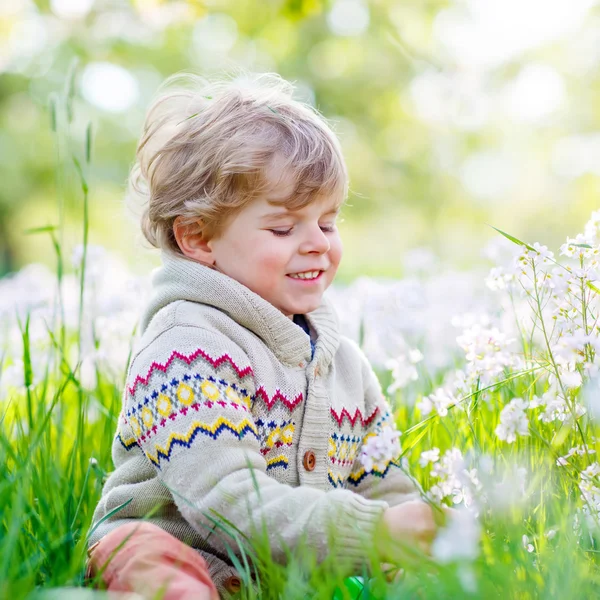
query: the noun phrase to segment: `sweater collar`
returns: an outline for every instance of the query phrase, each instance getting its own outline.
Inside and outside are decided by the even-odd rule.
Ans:
[[[296,324],[268,302],[245,286],[228,276],[181,255],[163,250],[162,257],[162,266],[155,270],[152,277],[153,292],[141,318],[141,334],[145,331],[155,314],[169,303],[179,300],[193,301],[215,307],[258,336],[281,362],[293,366],[304,366],[311,361],[310,337]],[[329,301],[324,298],[319,308],[305,316],[318,335],[314,358],[322,367],[327,367],[331,362],[339,345],[338,321]]]

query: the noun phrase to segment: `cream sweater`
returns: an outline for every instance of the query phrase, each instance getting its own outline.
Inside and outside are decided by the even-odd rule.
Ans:
[[[394,436],[395,426],[375,375],[357,344],[339,334],[337,320],[327,301],[306,316],[316,345],[312,360],[309,335],[269,303],[230,277],[172,253],[163,253],[163,266],[153,274],[153,294],[141,320],[141,330],[129,368],[112,453],[115,469],[106,482],[93,519],[94,524],[131,499],[129,503],[101,523],[90,537],[91,545],[116,526],[151,514],[149,520],[200,551],[209,563],[210,573],[222,594],[227,580],[236,574],[228,559],[227,546],[237,549],[212,520],[222,517],[248,537],[265,525],[274,560],[286,561],[286,551],[302,543],[312,546],[321,560],[330,551],[353,563],[360,563],[364,541],[370,538],[385,508],[418,496],[409,479],[396,464],[399,449]]]

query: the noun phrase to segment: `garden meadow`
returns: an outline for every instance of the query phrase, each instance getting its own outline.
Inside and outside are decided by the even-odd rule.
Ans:
[[[390,583],[380,571],[365,575],[363,597],[384,598],[494,597],[593,597],[599,592],[598,549],[600,490],[596,419],[600,418],[600,382],[597,354],[600,349],[600,210],[555,252],[538,243],[528,244],[501,232],[486,250],[491,266],[489,273],[446,271],[424,248],[406,256],[406,278],[397,281],[360,278],[347,287],[334,286],[328,293],[337,308],[343,332],[358,341],[379,373],[383,391],[390,398],[401,434],[403,464],[418,484],[426,501],[458,509],[434,541],[431,559],[418,561]],[[135,338],[137,318],[150,288],[150,277],[133,276],[119,259],[104,248],[85,244],[66,257],[57,243],[58,272],[34,263],[0,282],[0,324],[3,344],[0,362],[1,454],[0,504],[2,517],[0,544],[0,595],[7,598],[42,597],[54,588],[83,586],[86,536],[105,475],[112,469],[110,448],[119,411],[126,367]],[[255,566],[239,565],[247,578],[254,577],[259,584],[244,587],[243,597],[344,598],[342,579],[335,571],[335,556],[321,566],[294,555],[287,566],[273,565],[267,549],[239,540]],[[56,236],[52,229],[35,234]]]
[[[373,570],[356,573],[361,585],[350,586],[333,555],[319,565],[308,550],[291,554],[287,565],[274,564],[264,539],[245,540],[229,523],[219,523],[221,533],[233,541],[230,559],[243,578],[241,598],[287,599],[600,598],[600,210],[596,211],[600,120],[598,114],[600,17],[595,1],[436,0],[428,3],[360,0],[233,2],[51,0],[45,3],[12,0],[0,9],[0,70],[3,79],[0,97],[0,273],[29,263],[0,281],[0,599],[101,600],[105,594],[84,587],[86,551],[93,512],[112,464],[111,449],[139,316],[150,291],[151,274],[133,274],[122,258],[126,230],[110,210],[118,204],[143,105],[166,74],[189,67],[203,72],[233,64],[292,75],[307,98],[315,100],[339,127],[356,193],[348,209],[346,269],[327,293],[338,313],[342,332],[358,342],[375,368],[401,434],[401,465],[414,480],[426,502],[456,509],[433,543],[431,557],[400,558],[399,571],[377,564],[372,547],[364,550]],[[521,231],[547,232],[553,241],[560,229],[564,243],[549,248],[545,239],[520,239],[500,230],[482,251],[488,269],[454,270],[436,256],[467,266],[475,248],[504,217]],[[400,253],[402,279],[355,278],[357,272],[394,273]],[[88,242],[93,229],[108,240],[106,248]],[[43,241],[53,254],[31,261]],[[81,225],[75,248],[65,240]],[[428,248],[405,249],[425,242],[434,244],[437,253]],[[571,232],[574,220],[586,211],[591,213]],[[369,459],[376,462],[378,448],[369,448]],[[89,204],[90,184],[99,192]],[[93,146],[90,119],[99,141]]]

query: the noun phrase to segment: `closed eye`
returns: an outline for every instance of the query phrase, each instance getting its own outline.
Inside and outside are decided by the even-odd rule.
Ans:
[[[293,229],[291,228],[287,230],[283,230],[269,229],[268,231],[272,232],[275,236],[284,237],[290,235]],[[321,230],[326,233],[330,233],[335,231],[335,224],[330,226],[320,226]]]

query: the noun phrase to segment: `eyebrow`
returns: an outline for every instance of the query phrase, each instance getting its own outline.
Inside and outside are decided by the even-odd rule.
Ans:
[[[270,221],[279,218],[290,215],[294,212],[287,209],[283,211],[271,213],[266,214],[261,217],[262,220]],[[340,213],[341,207],[337,207],[339,208],[329,210],[321,216],[325,216],[336,215]]]

